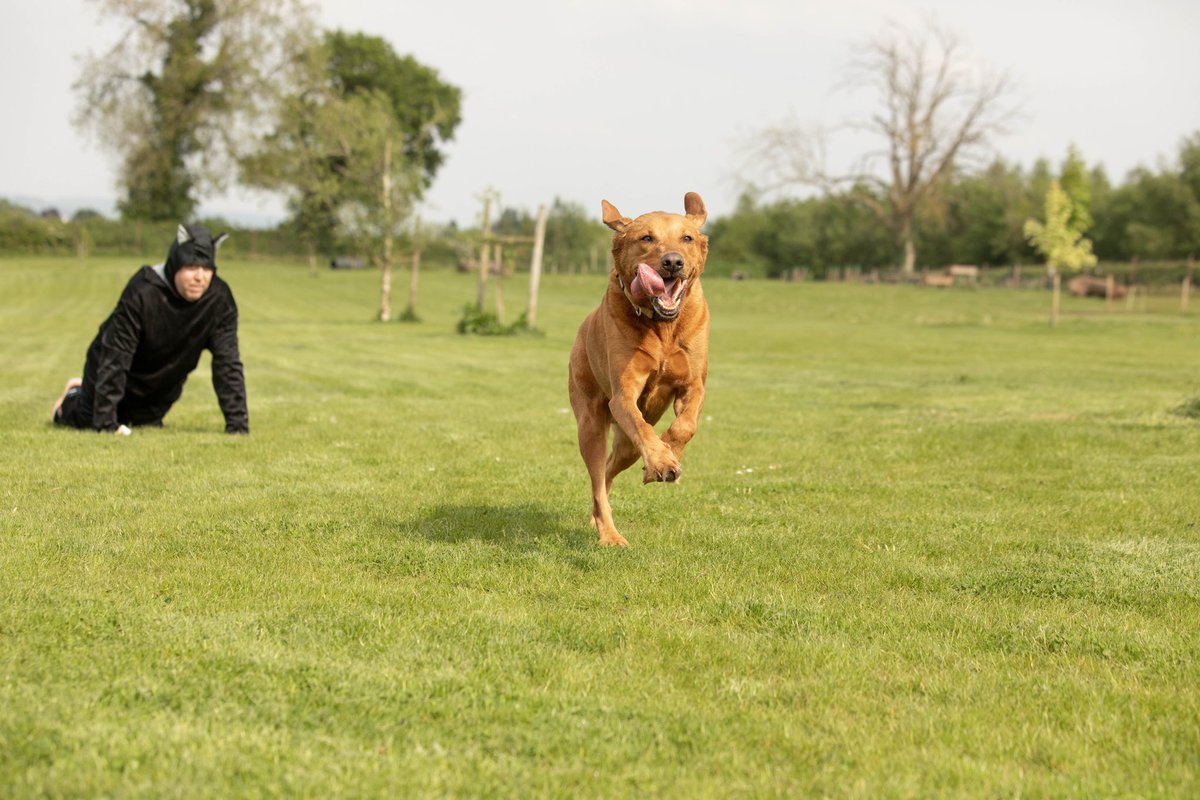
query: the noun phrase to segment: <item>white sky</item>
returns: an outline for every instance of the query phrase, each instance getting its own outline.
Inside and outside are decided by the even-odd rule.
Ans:
[[[531,209],[560,195],[598,214],[602,197],[629,214],[680,208],[685,191],[700,191],[714,216],[732,210],[738,196],[736,142],[755,129],[792,117],[807,124],[831,126],[871,107],[869,96],[837,90],[854,45],[878,33],[888,19],[909,23],[931,17],[958,33],[979,59],[1014,76],[1025,111],[1011,134],[998,142],[998,153],[1027,167],[1042,155],[1059,164],[1073,141],[1089,164],[1103,163],[1115,183],[1132,167],[1175,157],[1180,139],[1200,129],[1200,0],[902,0],[607,0],[512,0],[508,2],[325,0],[318,5],[322,25],[383,36],[401,53],[410,53],[464,90],[463,121],[423,211],[427,218],[471,223],[479,211],[479,192],[490,186],[500,190],[503,205]],[[114,157],[87,140],[70,125],[79,54],[102,50],[114,40],[115,29],[98,24],[94,6],[79,0],[0,1],[0,198],[34,198],[68,210],[82,203],[99,207],[115,198]],[[204,210],[231,215],[280,217],[284,205],[270,196],[238,194],[205,199]],[[833,142],[832,161],[851,160]]]

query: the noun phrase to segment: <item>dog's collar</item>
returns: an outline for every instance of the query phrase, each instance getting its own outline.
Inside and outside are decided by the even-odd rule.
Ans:
[[[638,306],[633,299],[631,293],[625,285],[620,274],[617,273],[618,282],[623,293],[631,305],[637,316],[646,316],[650,318],[654,318],[656,313],[652,306],[648,309]]]

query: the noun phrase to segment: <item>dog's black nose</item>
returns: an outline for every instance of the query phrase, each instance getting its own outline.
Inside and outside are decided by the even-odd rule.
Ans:
[[[684,265],[684,258],[679,252],[671,252],[664,255],[661,260],[662,267],[671,275],[676,275],[683,271]]]

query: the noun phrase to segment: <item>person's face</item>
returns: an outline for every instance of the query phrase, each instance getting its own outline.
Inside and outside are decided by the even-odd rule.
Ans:
[[[194,302],[200,299],[209,287],[213,276],[213,271],[211,267],[198,265],[184,265],[177,270],[174,277],[175,287],[179,295],[190,302]]]

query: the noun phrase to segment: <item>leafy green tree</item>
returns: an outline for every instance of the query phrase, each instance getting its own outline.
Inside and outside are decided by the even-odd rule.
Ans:
[[[1091,177],[1077,147],[1073,143],[1069,148],[1067,157],[1062,166],[1059,179],[1060,186],[1071,200],[1071,216],[1067,223],[1071,229],[1084,233],[1090,230],[1093,225],[1093,220],[1090,212],[1092,201],[1092,182]]]
[[[820,229],[817,212],[823,201],[814,199],[800,200],[787,199],[764,205],[759,212],[763,221],[755,229],[753,241],[755,248],[766,263],[768,276],[777,277],[795,268],[808,268],[817,277],[824,277],[829,261],[818,240],[826,233]]]
[[[305,246],[311,268],[315,273],[317,252],[331,253],[338,233],[337,214],[346,194],[343,183],[348,177],[348,165],[356,150],[362,150],[357,131],[348,126],[353,111],[342,98],[330,92],[325,79],[324,52],[318,47],[306,53],[309,63],[307,85],[282,100],[274,130],[267,134],[256,149],[242,157],[240,164],[242,179],[245,184],[282,193],[286,196],[290,215],[288,224]]]
[[[192,216],[201,192],[224,187],[233,159],[246,141],[254,136],[289,74],[288,65],[312,34],[307,8],[298,0],[94,0],[102,15],[122,21],[126,30],[118,43],[102,56],[88,55],[74,90],[78,93],[77,124],[89,131],[120,158],[119,179],[123,195],[118,205],[125,218],[178,221]]]
[[[452,139],[461,119],[461,89],[442,80],[436,70],[421,64],[412,57],[398,55],[388,42],[381,37],[333,30],[325,35],[329,78],[336,93],[344,98],[373,93],[380,93],[390,108],[400,137],[398,154],[409,164],[416,166],[421,177],[420,190],[428,189],[445,159],[444,145]]]
[[[1131,208],[1126,228],[1131,255],[1144,258],[1159,259],[1181,257],[1200,249],[1200,202],[1180,174],[1167,171],[1154,174],[1138,169],[1128,187]]]
[[[714,244],[709,268],[713,274],[727,274],[734,271],[777,277],[797,268],[807,268],[816,278],[823,278],[830,270],[842,267],[869,269],[889,262],[894,249],[891,237],[879,224],[872,213],[842,194],[801,200],[784,199],[759,206],[752,191],[742,194],[734,213],[714,220],[710,227],[710,239]]]
[[[1018,167],[997,159],[981,172],[956,175],[946,186],[940,199],[941,217],[921,216],[919,249],[928,255],[928,264],[964,263],[995,266],[1026,262],[1038,256],[1024,235],[1024,222],[1042,211],[1045,196],[1053,179],[1048,162],[1040,160],[1029,173]],[[1035,197],[1033,187],[1041,187],[1041,194]],[[1090,186],[1094,179],[1089,175],[1087,179]]]
[[[1101,260],[1119,259],[1123,257],[1113,245],[1113,206],[1115,190],[1103,165],[1098,165],[1092,169],[1090,177],[1092,188],[1092,206],[1093,224],[1090,230],[1090,234],[1097,257]]]
[[[1195,198],[1200,199],[1200,130],[1181,141],[1179,160],[1181,178]]]
[[[353,135],[347,134],[348,145],[339,169],[339,218],[343,227],[381,269],[381,292],[380,321],[389,321],[391,317],[391,273],[395,241],[402,233],[421,195],[423,176],[420,165],[409,161],[402,153],[403,132],[398,127],[387,98],[380,92],[358,92],[339,103],[343,123]]]
[[[1046,196],[1045,205],[1045,222],[1029,219],[1025,225],[1025,235],[1044,256],[1048,267],[1053,271],[1068,270],[1072,271],[1096,265],[1097,260],[1092,251],[1092,242],[1084,237],[1082,232],[1072,226],[1073,208],[1072,200],[1058,181],[1053,181]]]
[[[757,276],[766,275],[768,267],[766,260],[758,250],[757,241],[765,224],[765,219],[758,209],[756,198],[757,192],[751,187],[741,193],[734,211],[711,220],[707,225],[710,241],[716,245],[710,248],[710,255],[706,270],[707,275],[727,275],[736,271]]]
[[[460,122],[460,91],[411,58],[398,56],[388,43],[379,37],[335,31],[326,34],[320,45],[307,50],[296,72],[303,77],[282,104],[276,128],[263,139],[260,147],[242,161],[243,178],[247,183],[287,194],[292,224],[311,253],[330,247],[343,234],[370,250],[375,261],[390,265],[389,244],[432,181],[445,158],[441,150]]]
[[[590,263],[592,250],[596,248],[603,259],[610,250],[612,232],[588,213],[582,205],[555,197],[547,213],[544,251],[546,263],[556,271],[563,271]]]
[[[1061,286],[1061,272],[1065,270],[1073,271],[1096,265],[1097,260],[1092,251],[1091,241],[1084,237],[1082,231],[1072,226],[1072,218],[1077,225],[1081,215],[1073,214],[1073,201],[1058,181],[1052,181],[1045,200],[1045,222],[1029,219],[1025,225],[1026,236],[1044,256],[1053,281],[1051,324],[1057,325]]]
[[[1200,132],[1182,141],[1177,162],[1163,166],[1157,173],[1141,166],[1131,171],[1122,185],[1106,193],[1097,205],[1096,224],[1096,250],[1105,259],[1128,259],[1132,258],[1163,259],[1180,258],[1200,252],[1200,161]]]
[[[533,236],[536,221],[533,216],[526,211],[505,206],[501,211],[496,220],[492,225],[492,232],[497,235],[508,236]]]

